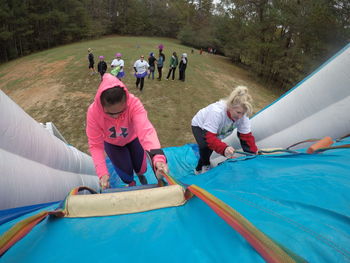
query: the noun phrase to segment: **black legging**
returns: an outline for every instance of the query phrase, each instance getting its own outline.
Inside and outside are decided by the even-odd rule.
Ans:
[[[196,126],[192,126],[192,131],[196,141],[199,147],[199,152],[200,156],[196,169],[198,171],[200,171],[204,165],[210,165],[210,157],[213,151],[214,150],[209,149],[208,145],[205,139],[205,135],[207,131],[200,128],[201,127]]]
[[[167,77],[168,80],[172,71],[172,80],[176,79],[175,78],[175,74],[176,68],[171,67],[169,70]]]
[[[158,79],[161,80],[162,76],[162,68],[164,67],[157,67],[158,71]]]
[[[134,170],[137,175],[143,175],[146,171],[146,154],[138,138],[135,138],[134,140],[123,146],[119,146],[105,142],[104,143],[104,147],[105,151],[110,159],[118,175],[122,181],[128,184],[134,180]],[[113,130],[110,137],[114,134],[115,135]],[[140,177],[144,180],[145,178]]]
[[[137,78],[136,83],[137,89],[138,87],[139,83],[140,85],[140,90],[141,92],[144,86],[144,77],[142,78]]]

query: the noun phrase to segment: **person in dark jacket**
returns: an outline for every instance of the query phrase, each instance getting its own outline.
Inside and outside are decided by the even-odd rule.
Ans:
[[[99,62],[97,68],[98,68],[98,72],[99,72],[101,76],[101,81],[102,79],[104,74],[107,70],[107,65],[105,61],[104,60],[104,56],[99,56],[100,61]]]
[[[162,51],[162,49],[159,49],[159,57],[157,61],[157,62],[158,78],[156,78],[160,81],[162,77],[162,70],[165,60],[165,56]]]
[[[148,78],[149,80],[152,75],[152,80],[154,79],[155,65],[157,63],[157,59],[154,57],[154,53],[152,52],[151,52],[149,57],[148,59],[149,69],[150,75],[149,73]]]
[[[173,52],[173,54],[170,60],[169,70],[166,80],[168,80],[172,72],[172,80],[176,79],[175,78],[175,72],[178,65],[178,58],[176,52]]]
[[[179,80],[184,81],[185,81],[185,73],[187,66],[188,62],[187,55],[186,53],[183,53],[181,57],[181,59],[179,65]]]
[[[92,52],[92,49],[90,48],[88,48],[88,54],[89,68],[91,72],[90,75],[92,75],[96,73],[95,69],[94,68],[94,56]]]

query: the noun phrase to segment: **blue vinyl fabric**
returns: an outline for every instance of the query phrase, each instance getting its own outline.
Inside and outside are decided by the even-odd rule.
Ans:
[[[127,186],[120,178],[112,163],[108,157],[107,155],[106,160],[107,167],[110,175],[110,187],[112,188],[116,188],[123,187]],[[152,168],[149,161],[147,159],[147,170],[145,174],[146,177],[148,181],[148,184],[153,184],[157,182],[157,180],[155,176]],[[134,180],[136,181],[137,185],[140,185],[140,182],[136,174],[134,172]]]
[[[15,208],[8,209],[4,210],[0,210],[0,225],[12,220],[16,218],[34,211],[39,210],[42,208],[50,206],[50,205],[58,203],[59,202],[49,202],[51,203],[46,203],[34,205],[27,206]]]
[[[340,149],[327,151],[323,153],[310,155],[301,150],[299,154],[279,154],[250,157],[242,157],[227,161],[203,174],[195,176],[193,172],[198,156],[196,145],[188,145],[164,149],[168,159],[171,175],[185,184],[195,184],[203,188],[222,200],[240,213],[260,230],[277,242],[303,258],[309,262],[350,262],[350,149]],[[181,262],[265,262],[258,253],[241,236],[199,199],[195,197],[182,206],[133,214],[104,217],[80,218],[58,218],[50,217],[37,226],[2,257],[0,262]],[[38,212],[33,212],[0,225],[0,233],[4,232],[17,221]],[[350,139],[345,139],[334,145],[349,144]]]

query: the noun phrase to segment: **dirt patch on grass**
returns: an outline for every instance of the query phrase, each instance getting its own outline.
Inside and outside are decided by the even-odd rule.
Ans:
[[[227,92],[227,97],[233,89],[235,87],[241,85],[247,85],[246,81],[242,80],[239,76],[235,75],[228,75],[223,73],[219,73],[209,72],[209,71],[205,74],[211,78],[216,88],[221,89],[226,92]]]
[[[61,85],[53,83],[49,84],[45,82],[40,83],[42,84],[38,83],[32,87],[20,90],[15,90],[11,92],[11,90],[8,94],[12,99],[16,101],[16,103],[20,105],[25,111],[30,109],[33,105],[40,106],[46,103],[48,103],[58,98],[60,93]]]
[[[32,81],[34,76],[36,79],[49,78],[54,78],[62,73],[67,64],[72,58],[67,58],[66,60],[47,63],[40,59],[34,59],[30,61],[21,61],[20,63],[16,63],[8,67],[3,71],[4,75],[2,78],[2,82],[0,87],[4,87],[8,85],[12,81],[20,79],[29,79]]]
[[[0,87],[18,104],[26,111],[30,109],[33,106],[39,107],[46,103],[49,103],[59,98],[61,94],[63,86],[56,80],[58,75],[62,74],[66,65],[70,59],[48,63],[44,64],[42,60],[36,59],[27,62],[23,62],[15,64],[11,67],[7,68],[3,77],[2,78]],[[20,82],[20,88],[17,88],[16,83]]]
[[[68,92],[67,95],[71,96],[78,99],[88,99],[88,100],[92,98],[90,94],[88,93],[81,92],[77,91],[73,92]]]
[[[239,75],[237,71],[230,75],[222,73],[214,73],[208,71],[205,75],[209,77],[214,84],[215,88],[221,90],[220,94],[221,93],[226,94],[227,97],[232,92],[233,88],[240,85],[247,86],[251,95],[253,99],[253,103],[254,113],[255,113],[265,107],[270,103],[276,98],[277,94],[273,94],[273,92],[258,84],[251,80],[247,79],[246,73],[240,74]]]
[[[53,62],[40,69],[39,73],[38,73],[40,77],[51,78],[49,77],[57,76],[63,72],[66,66],[70,59],[68,57],[68,59],[63,61],[59,61]]]
[[[21,58],[20,62],[12,63],[2,71],[4,74],[3,78],[2,76],[2,81],[1,86],[5,86],[11,81],[21,78],[31,78],[36,74],[38,73],[38,68],[43,62],[39,59],[34,59],[30,61],[24,61]]]

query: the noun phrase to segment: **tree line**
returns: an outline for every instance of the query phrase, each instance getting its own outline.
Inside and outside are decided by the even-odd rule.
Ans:
[[[55,46],[112,34],[153,36],[177,38],[184,44],[197,48],[214,48],[220,53],[232,59],[233,62],[244,65],[266,82],[287,90],[349,41],[350,37],[350,0],[225,0],[219,1],[205,0],[42,0],[0,0],[0,61],[4,62],[41,50],[47,49]]]

